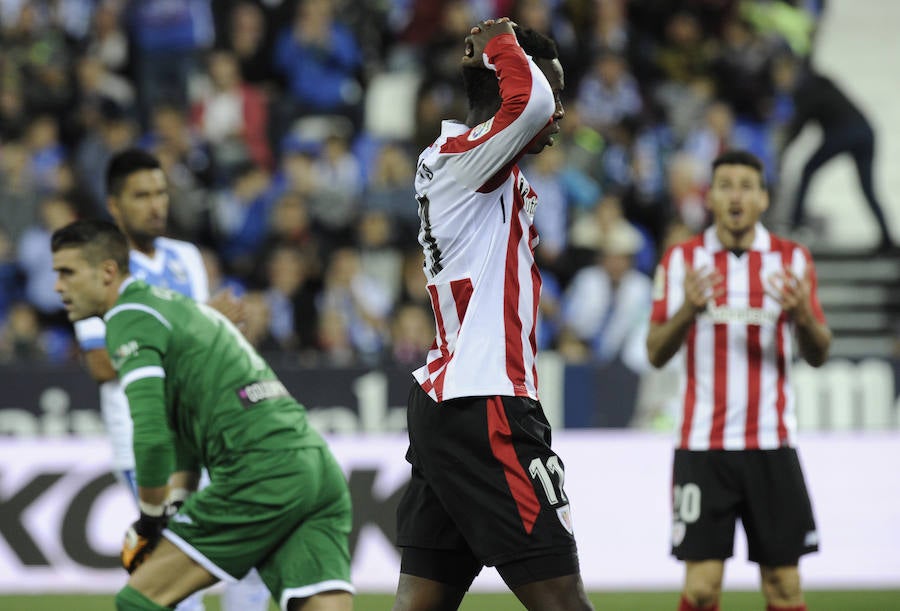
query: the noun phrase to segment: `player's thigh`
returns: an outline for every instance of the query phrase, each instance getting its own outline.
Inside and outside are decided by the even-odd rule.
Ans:
[[[672,536],[672,552],[678,559],[696,561],[728,558],[732,555],[736,520],[743,495],[739,480],[733,473],[731,453],[724,451],[698,451],[676,450],[673,463]]]
[[[792,448],[780,448],[776,450],[747,451],[745,486],[748,491],[745,510],[741,514],[741,519],[747,535],[750,560],[766,566],[784,566],[795,565],[800,556],[818,550],[818,535],[810,499],[797,452]]]
[[[331,591],[315,595],[309,598],[303,599],[292,599],[287,606],[287,611],[352,611],[353,607],[353,596],[349,592],[337,591]]]
[[[282,606],[291,599],[307,600],[310,605],[340,604],[344,596],[327,596],[315,603],[314,598],[323,593],[344,592],[349,596],[353,591],[350,579],[349,533],[352,527],[352,510],[350,497],[340,469],[329,453],[323,468],[321,494],[323,502],[318,510],[306,516],[257,567],[261,578]]]
[[[143,563],[131,576],[128,583],[132,587],[161,606],[170,606],[184,599],[192,593],[216,583],[218,579],[203,567],[166,539],[162,539],[159,544]]]
[[[528,583],[512,589],[513,593],[528,610],[563,609],[570,611],[589,610],[593,609],[585,591],[579,574],[570,574],[565,576]]]

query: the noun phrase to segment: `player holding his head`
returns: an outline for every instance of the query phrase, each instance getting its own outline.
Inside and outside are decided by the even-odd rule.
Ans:
[[[101,315],[106,324],[106,350],[128,398],[133,424],[135,472],[141,518],[128,531],[122,553],[123,566],[133,574],[116,598],[117,610],[157,610],[168,609],[192,593],[222,580],[235,582],[255,567],[282,610],[348,611],[353,607],[348,538],[352,519],[349,490],[341,470],[320,435],[308,425],[305,408],[293,399],[268,365],[222,314],[173,290],[149,285],[129,275],[129,252],[125,237],[114,225],[103,221],[78,221],[53,233],[51,243],[57,288],[71,321]],[[191,495],[174,512],[168,502],[171,480],[197,482],[201,467],[209,471],[210,485]]]
[[[200,302],[208,302],[234,320],[241,315],[240,303],[229,293],[221,293],[210,299],[207,276],[199,250],[193,244],[164,237],[168,218],[169,198],[167,181],[159,161],[154,155],[139,149],[128,149],[114,155],[106,168],[107,208],[128,241],[130,266],[134,276],[153,285],[169,288]],[[136,495],[132,441],[132,425],[127,400],[106,353],[105,344],[105,324],[97,317],[76,322],[74,328],[90,374],[99,383],[101,412],[113,450],[113,472]],[[264,611],[268,605],[266,589],[252,575],[246,582],[226,588],[223,597],[225,611]],[[202,608],[198,598],[185,603],[179,609],[185,611]]]
[[[682,359],[683,408],[674,457],[672,553],[686,564],[686,575],[679,611],[718,610],[725,560],[732,555],[736,519],[740,518],[747,536],[750,560],[760,565],[762,589],[769,611],[805,611],[798,567],[799,556],[818,550],[818,534],[798,456],[795,449],[796,417],[791,378],[794,336],[801,356],[814,367],[826,361],[831,338],[816,292],[816,277],[810,253],[803,246],[770,233],[758,220],[769,204],[762,163],[747,151],[728,151],[716,158],[707,202],[715,222],[701,234],[666,251],[654,280],[654,300],[647,345],[650,362],[660,368],[679,352]]]
[[[569,504],[563,488],[564,464],[550,447],[550,427],[539,402],[535,360],[535,326],[541,280],[533,255],[539,239],[533,221],[538,198],[516,163],[525,153],[538,153],[551,143],[564,113],[559,95],[563,87],[563,73],[553,41],[532,31],[517,28],[506,18],[481,22],[466,39],[462,67],[470,107],[466,123],[443,121],[441,136],[419,157],[415,182],[421,222],[419,239],[424,251],[424,269],[438,332],[424,366],[416,371],[408,405],[409,461],[412,466],[412,479],[398,507],[398,543],[402,548],[401,570],[394,611],[455,610],[482,566],[493,566],[527,609],[591,610],[582,585]]]

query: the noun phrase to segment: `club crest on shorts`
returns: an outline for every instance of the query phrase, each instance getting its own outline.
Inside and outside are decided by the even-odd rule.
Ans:
[[[562,506],[564,507],[557,508],[556,512],[559,519],[564,528],[571,534],[573,534],[573,522],[570,505]]]
[[[681,521],[674,521],[672,527],[672,545],[677,548],[683,541],[686,534],[686,524]]]
[[[479,139],[488,133],[491,129],[494,118],[492,117],[484,122],[472,128],[467,138],[470,141],[474,141]]]

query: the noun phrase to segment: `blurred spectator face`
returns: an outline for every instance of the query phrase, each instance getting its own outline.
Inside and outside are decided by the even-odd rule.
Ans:
[[[56,121],[51,116],[44,115],[34,119],[29,126],[26,138],[29,148],[33,151],[37,151],[55,146],[58,142],[58,129]]]
[[[100,129],[100,133],[105,146],[108,150],[113,151],[123,150],[132,144],[135,139],[135,126],[127,119],[115,117],[117,118],[107,118],[102,121]]]
[[[330,286],[339,287],[349,287],[353,279],[360,271],[360,263],[359,254],[354,249],[348,248],[342,248],[334,252],[328,268],[326,281]]]
[[[398,309],[394,317],[391,327],[391,334],[392,354],[395,360],[401,363],[413,363],[422,360],[434,338],[434,329],[430,314],[421,307],[416,305],[405,305]]]
[[[371,211],[362,216],[358,225],[358,232],[359,242],[362,247],[377,248],[389,245],[392,233],[390,219],[386,213],[379,211]]]
[[[517,17],[516,22],[521,26],[531,28],[538,32],[546,34],[550,32],[551,22],[551,17],[549,4],[543,0],[521,0],[518,4]]]
[[[258,346],[268,332],[270,323],[270,310],[269,305],[264,293],[256,291],[247,293],[243,296],[242,300],[244,311],[243,325],[242,330],[243,334],[252,345]]]
[[[100,39],[104,38],[118,29],[118,13],[113,2],[101,2],[95,10],[93,23],[94,27],[95,36]]]
[[[694,45],[700,41],[701,33],[699,25],[694,17],[684,12],[673,15],[666,27],[666,32],[668,40],[676,46],[686,47]]]
[[[308,211],[305,200],[297,193],[288,193],[281,197],[273,210],[271,220],[271,226],[277,234],[285,236],[296,236],[308,232],[310,224]]]
[[[465,36],[469,33],[471,25],[474,19],[470,10],[467,2],[457,1],[445,3],[441,24],[443,32],[449,37]]]
[[[264,18],[260,8],[252,3],[245,2],[234,7],[231,17],[230,40],[233,50],[240,56],[247,56],[255,53],[261,42],[265,32]]]
[[[161,169],[137,170],[127,177],[119,193],[109,195],[108,200],[109,211],[128,238],[142,249],[151,245],[154,239],[164,234],[168,217],[169,199],[165,174]]]
[[[235,56],[230,53],[222,51],[217,51],[212,54],[209,59],[209,74],[215,87],[220,90],[226,91],[235,88],[240,82],[240,70]]]
[[[716,226],[734,234],[741,234],[751,230],[768,206],[769,201],[767,192],[763,184],[763,179],[753,167],[736,164],[724,164],[715,169],[707,198],[707,202],[715,221]]]
[[[233,187],[234,192],[240,201],[250,203],[265,191],[269,184],[269,177],[267,173],[260,168],[257,167],[250,171],[245,172],[236,178]]]
[[[153,116],[153,125],[154,131],[163,145],[173,145],[177,147],[184,141],[184,137],[186,133],[186,125],[184,117],[181,111],[174,107],[168,106],[162,106],[155,110]]]
[[[625,65],[621,57],[613,53],[605,53],[597,60],[597,74],[600,80],[608,87],[614,87],[620,80],[625,72]]]
[[[309,193],[315,190],[317,185],[314,158],[308,154],[296,153],[289,153],[284,156],[283,161],[284,170],[287,177],[290,188],[304,194]]]
[[[722,139],[727,139],[732,133],[734,121],[731,109],[725,103],[713,103],[707,111],[706,116],[706,122],[709,128],[714,132],[716,136]]]
[[[77,215],[74,207],[71,202],[64,199],[53,198],[46,200],[41,204],[40,211],[41,219],[44,226],[49,232],[55,231],[77,220]]]
[[[381,186],[401,184],[412,181],[415,166],[413,161],[400,146],[389,144],[382,148],[377,159],[376,169],[372,178],[373,183]]]
[[[96,58],[88,55],[81,58],[78,63],[77,68],[77,75],[79,87],[82,93],[88,93],[97,91],[99,89],[104,72],[103,64]]]
[[[306,275],[306,266],[302,253],[292,247],[278,247],[270,256],[267,268],[269,285],[284,295],[289,296],[293,295],[305,279]]]

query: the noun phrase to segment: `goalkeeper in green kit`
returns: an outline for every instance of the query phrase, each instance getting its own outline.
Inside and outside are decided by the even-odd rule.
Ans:
[[[222,580],[236,581],[254,567],[284,611],[347,611],[353,608],[348,537],[351,527],[351,502],[344,475],[320,435],[308,425],[305,409],[291,397],[268,365],[229,321],[208,306],[128,276],[129,247],[119,229],[104,221],[83,220],[57,230],[52,237],[53,265],[57,275],[57,287],[71,321],[99,315],[106,321],[106,347],[128,397],[134,425],[134,449],[141,516],[127,532],[121,558],[132,577],[115,598],[118,610],[166,610],[192,593]],[[211,485],[195,493],[200,468],[208,469]]]

